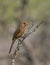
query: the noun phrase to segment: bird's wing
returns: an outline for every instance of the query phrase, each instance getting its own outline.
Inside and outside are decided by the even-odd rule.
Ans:
[[[20,29],[18,29],[14,32],[13,36],[12,40],[13,40],[17,37],[20,32]]]

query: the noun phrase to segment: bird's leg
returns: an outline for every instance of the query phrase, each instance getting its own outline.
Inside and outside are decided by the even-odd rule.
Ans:
[[[25,37],[27,34],[23,34],[19,39],[19,41],[22,41]]]
[[[18,39],[19,42],[23,42],[22,41],[24,37],[24,35],[22,36]]]
[[[28,33],[24,34],[21,38],[24,40],[28,35]]]

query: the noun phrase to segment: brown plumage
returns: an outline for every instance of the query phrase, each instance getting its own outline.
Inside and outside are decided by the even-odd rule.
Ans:
[[[24,21],[20,23],[16,31],[14,32],[12,40],[12,43],[10,47],[9,54],[11,52],[13,45],[16,40],[16,39],[20,38],[23,34],[27,25],[28,25],[28,22]]]

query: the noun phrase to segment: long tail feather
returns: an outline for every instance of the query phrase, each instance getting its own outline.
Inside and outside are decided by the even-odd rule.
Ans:
[[[10,53],[14,44],[15,40],[13,40],[11,45],[10,48],[9,53]]]

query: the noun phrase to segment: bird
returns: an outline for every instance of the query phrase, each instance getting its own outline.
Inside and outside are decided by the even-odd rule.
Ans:
[[[20,22],[18,27],[15,31],[12,38],[12,43],[10,47],[9,52],[10,53],[14,44],[17,39],[18,39],[23,35],[28,24],[28,22],[26,21],[22,21],[24,22]]]

